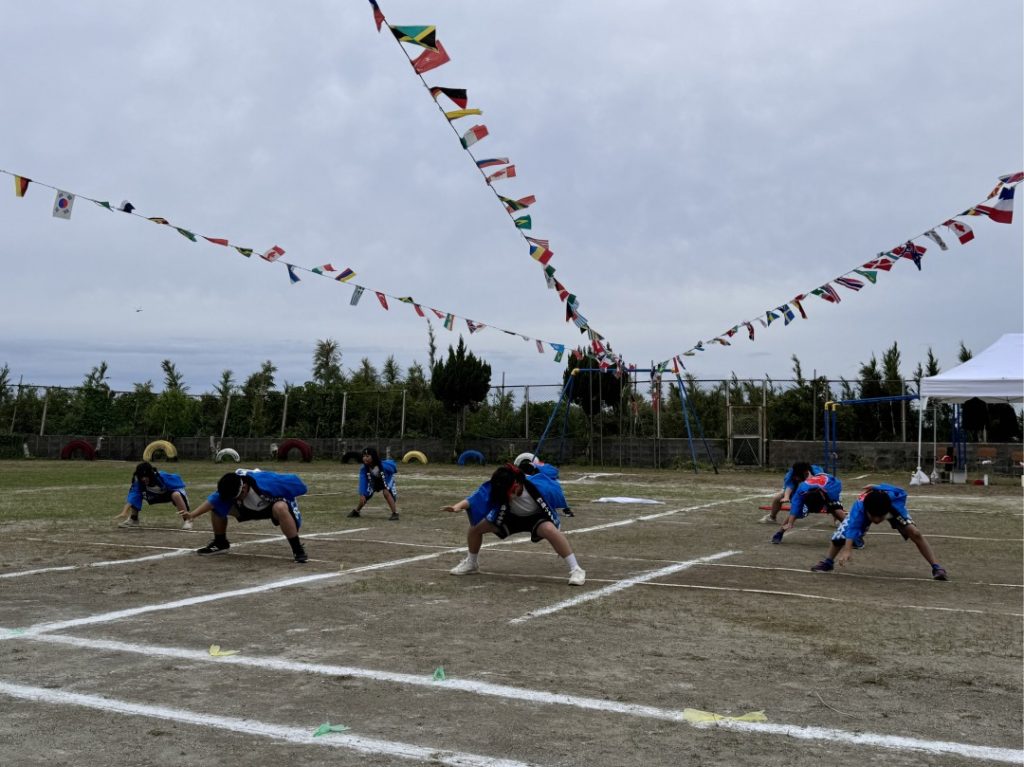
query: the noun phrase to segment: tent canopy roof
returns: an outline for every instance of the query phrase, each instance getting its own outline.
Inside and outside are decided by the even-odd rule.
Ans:
[[[950,370],[931,377],[922,379],[920,393],[922,398],[935,398],[950,402],[962,402],[975,398],[990,402],[1024,403],[1024,333],[1011,333],[1004,335],[994,343],[971,359]]]

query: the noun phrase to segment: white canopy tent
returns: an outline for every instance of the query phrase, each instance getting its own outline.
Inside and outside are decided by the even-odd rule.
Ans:
[[[1005,334],[990,346],[969,360],[950,370],[931,377],[922,379],[920,389],[918,457],[918,468],[915,478],[921,478],[923,415],[929,398],[938,399],[952,403],[961,403],[974,398],[993,403],[1024,404],[1024,334],[1020,333]]]

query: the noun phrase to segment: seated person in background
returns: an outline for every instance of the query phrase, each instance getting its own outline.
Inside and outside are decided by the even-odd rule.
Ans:
[[[931,566],[933,579],[943,581],[949,580],[947,572],[937,561],[928,543],[906,510],[907,493],[901,488],[884,483],[867,487],[853,505],[848,515],[835,531],[827,556],[810,569],[816,572],[830,572],[837,563],[841,568],[850,560],[853,548],[857,547],[872,524],[878,524],[887,519],[892,527],[899,531],[904,540],[912,540],[921,554]]]
[[[781,544],[785,532],[793,529],[796,520],[806,517],[808,513],[827,512],[840,523],[847,515],[840,501],[842,485],[838,478],[823,472],[811,475],[798,484],[792,496],[790,510],[786,519],[771,539],[773,544]]]

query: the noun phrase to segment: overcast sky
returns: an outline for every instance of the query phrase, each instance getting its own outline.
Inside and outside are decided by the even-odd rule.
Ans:
[[[261,251],[279,244],[292,264],[353,269],[368,292],[351,308],[352,287],[299,271],[302,282],[290,285],[285,268],[77,199],[70,221],[51,217],[55,192],[33,183],[24,199],[15,198],[12,179],[0,176],[0,256],[4,273],[0,314],[0,365],[36,384],[74,384],[103,359],[116,389],[149,379],[161,386],[160,359],[172,359],[193,391],[207,391],[225,368],[241,381],[269,358],[279,367],[278,381],[305,382],[316,339],[337,339],[346,369],[393,354],[403,367],[427,360],[427,322],[395,300],[386,313],[370,291],[379,290],[457,315],[455,334],[433,322],[442,351],[462,336],[492,366],[494,383],[547,384],[561,380],[548,341],[573,346],[582,340],[519,235],[389,33],[377,33],[366,0],[282,3],[229,1],[28,3],[2,0],[5,37],[0,56],[6,114],[0,133],[0,168],[88,197],[135,204],[136,212]],[[494,184],[507,197],[535,196],[532,235],[550,240],[558,278],[580,299],[580,310],[621,356],[642,366],[669,358],[826,282],[985,199],[1000,175],[1022,170],[1022,5],[1020,0],[863,0],[838,4],[801,0],[516,2],[379,0],[391,24],[434,24],[452,62],[425,74],[428,84],[469,89],[470,105],[485,113],[454,122],[459,132],[483,122],[491,135],[471,149],[477,158],[510,157],[518,177]],[[806,371],[853,378],[860,363],[898,341],[907,376],[932,347],[944,369],[953,366],[961,340],[975,352],[1024,325],[1021,209],[1011,226],[972,216],[976,240],[963,247],[943,228],[947,253],[928,243],[921,273],[907,260],[857,294],[840,287],[841,305],[807,298],[808,320],[771,326],[684,360],[698,378],[789,376],[795,353]],[[464,318],[523,334],[529,341],[488,328],[470,337]]]

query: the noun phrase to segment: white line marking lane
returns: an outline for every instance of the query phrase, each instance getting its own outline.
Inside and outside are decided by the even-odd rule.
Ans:
[[[104,567],[171,558],[194,553],[196,549],[191,548],[176,548],[163,553],[134,558],[115,560],[106,560],[80,565],[67,566],[20,571],[0,574],[0,579],[20,577],[50,572],[66,571],[94,567]],[[282,535],[232,544],[233,549],[254,545],[278,542],[282,540]],[[337,535],[341,535],[364,531],[371,528],[356,528],[347,530],[302,535],[304,539]],[[123,545],[99,542],[90,542],[90,545],[119,547]],[[169,548],[167,547],[151,547],[155,548]]]
[[[442,750],[405,743],[377,739],[346,733],[333,733],[327,737],[313,737],[315,726],[303,729],[249,719],[243,719],[130,702],[92,695],[61,691],[0,682],[0,693],[19,699],[54,705],[70,705],[134,716],[148,717],[161,721],[173,721],[186,724],[241,733],[247,736],[254,736],[304,745],[346,749],[372,756],[388,756],[456,767],[531,767],[528,763],[461,752]]]
[[[348,676],[381,682],[459,692],[538,704],[556,705],[643,718],[683,723],[696,727],[722,727],[742,732],[782,735],[798,739],[867,746],[897,751],[911,750],[935,754],[952,754],[970,758],[1019,764],[1024,758],[1024,750],[1018,750],[944,741],[937,741],[818,727],[770,723],[748,723],[725,720],[709,725],[688,722],[685,709],[673,709],[537,690],[463,679],[434,680],[426,674],[413,675],[362,668],[242,656],[212,657],[205,651],[53,635],[22,636],[30,640],[88,649],[119,652],[296,673],[302,675]]]
[[[591,591],[547,607],[534,610],[524,615],[509,621],[510,624],[521,624],[530,619],[547,615],[624,590],[633,586],[684,570],[699,564],[715,561],[719,559],[741,553],[737,551],[725,551],[703,557],[675,564],[619,581],[603,588]]]

